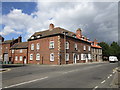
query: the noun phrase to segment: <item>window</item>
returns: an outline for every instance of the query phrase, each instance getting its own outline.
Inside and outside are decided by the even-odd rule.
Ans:
[[[74,48],[75,46],[75,50],[77,50],[77,45],[76,42]]]
[[[36,55],[36,60],[40,60],[40,54],[38,52]]]
[[[22,49],[20,49],[20,53],[22,53]]]
[[[66,61],[69,61],[69,55],[70,54],[66,53]]]
[[[30,54],[30,60],[33,60],[33,54]]]
[[[81,54],[81,60],[85,60],[86,58],[86,54]]]
[[[20,61],[22,61],[22,56],[20,56]]]
[[[54,61],[54,53],[51,53],[50,56],[50,61]]]
[[[50,41],[49,48],[54,48],[54,41]]]
[[[40,44],[38,43],[36,45],[38,51],[40,48]]]
[[[31,44],[31,50],[34,50],[34,44]]]
[[[18,60],[18,56],[15,56],[15,60],[17,61]]]
[[[38,35],[37,38],[40,38],[40,35]]]
[[[91,60],[91,54],[88,54],[88,59]]]
[[[66,42],[65,49],[69,49],[69,42]]]
[[[84,44],[83,49],[84,50],[86,50],[86,46]]]
[[[77,54],[77,60],[79,60],[79,54]]]
[[[14,50],[12,50],[12,53],[14,53]]]
[[[8,47],[5,48],[8,49]]]
[[[89,47],[88,45],[88,51],[92,50],[91,49],[90,45]]]

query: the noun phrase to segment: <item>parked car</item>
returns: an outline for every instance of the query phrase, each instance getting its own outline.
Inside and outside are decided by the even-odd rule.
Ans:
[[[116,56],[109,56],[109,62],[118,62],[118,60]]]

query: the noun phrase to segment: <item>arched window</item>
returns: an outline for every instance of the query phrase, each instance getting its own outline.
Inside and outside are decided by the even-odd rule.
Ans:
[[[34,44],[31,44],[31,50],[34,50]]]
[[[69,42],[66,42],[65,47],[65,49],[69,49]]]
[[[50,56],[50,61],[54,61],[54,53],[51,53]]]
[[[36,45],[38,51],[40,48],[40,44],[38,43]]]
[[[40,60],[40,54],[38,52],[36,55],[36,60]]]
[[[30,54],[30,60],[33,60],[33,54]]]

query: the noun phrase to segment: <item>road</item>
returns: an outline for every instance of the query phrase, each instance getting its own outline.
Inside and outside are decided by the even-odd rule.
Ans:
[[[4,71],[2,75],[3,77],[3,88],[90,88],[94,89],[101,88],[110,88],[110,83],[112,80],[114,74],[113,69],[114,69],[119,66],[118,65],[117,63],[94,63],[90,64],[85,64],[67,65],[60,65],[62,66],[56,65],[28,65],[21,67],[12,68],[10,71],[5,72]]]

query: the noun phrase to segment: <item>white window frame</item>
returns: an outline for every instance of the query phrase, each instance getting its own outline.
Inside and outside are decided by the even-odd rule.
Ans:
[[[81,60],[85,60],[86,58],[85,59],[85,54],[81,54]]]
[[[75,50],[79,50],[78,49],[76,42],[74,46]]]
[[[38,52],[36,55],[36,60],[40,60],[40,54]]]
[[[89,45],[88,47],[88,51],[91,51],[91,47]]]
[[[50,56],[50,61],[54,61],[54,53],[51,53]],[[52,55],[53,55],[53,56],[52,57]]]
[[[12,52],[13,53],[16,51],[13,49]]]
[[[65,49],[69,49],[69,43],[68,40],[65,44]]]
[[[69,61],[69,53],[66,53],[66,61]]]
[[[30,60],[33,60],[33,54],[30,54]]]
[[[31,50],[34,50],[34,44],[32,42],[31,46]]]
[[[22,51],[24,50],[20,49],[20,53],[24,52]]]
[[[91,60],[92,59],[91,54],[88,54],[88,60]]]
[[[50,41],[49,44],[49,48],[52,49],[54,48],[54,41]]]
[[[40,44],[38,42],[36,45],[36,49],[39,50],[40,48]]]
[[[23,57],[21,55],[19,58],[20,61],[23,61]]]
[[[86,46],[84,44],[83,48],[84,52],[86,50]]]
[[[15,56],[15,61],[18,61],[18,56]]]

